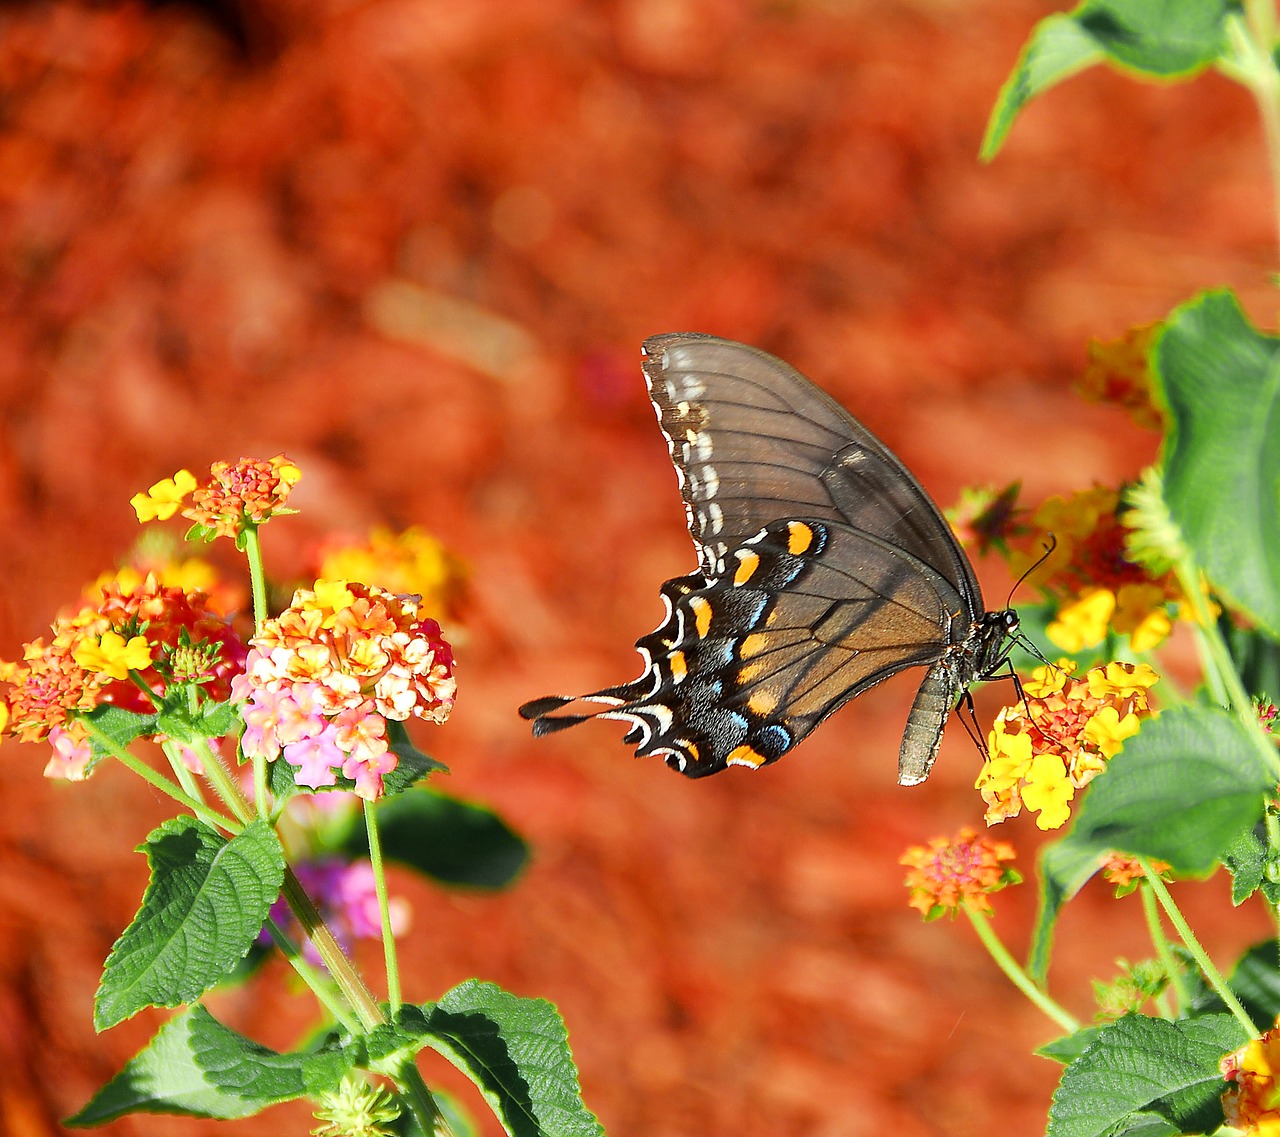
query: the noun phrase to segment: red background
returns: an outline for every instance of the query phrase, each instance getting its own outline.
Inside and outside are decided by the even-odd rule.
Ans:
[[[931,782],[910,792],[894,785],[894,754],[913,685],[901,678],[861,698],[780,766],[692,783],[630,755],[605,724],[534,743],[513,708],[528,697],[629,679],[639,667],[630,643],[659,620],[658,583],[694,565],[673,476],[638,374],[639,341],[655,332],[696,329],[752,341],[793,361],[888,440],[944,504],[966,483],[1023,479],[1030,497],[1134,475],[1155,453],[1155,438],[1069,394],[1090,335],[1115,336],[1208,286],[1232,284],[1269,324],[1275,239],[1260,136],[1247,96],[1218,77],[1156,89],[1099,70],[1074,79],[1030,108],[993,166],[975,160],[986,115],[1032,24],[1054,9],[1032,0],[755,0],[228,0],[219,6],[11,3],[0,12],[0,406],[1,652],[8,658],[137,536],[128,496],[180,467],[284,451],[304,469],[296,517],[267,528],[268,566],[288,576],[324,532],[423,523],[472,566],[456,716],[419,739],[453,768],[449,788],[493,803],[533,841],[535,860],[517,889],[496,898],[444,894],[397,876],[416,913],[403,950],[409,995],[426,1000],[472,974],[557,1002],[570,1030],[588,1102],[614,1137],[1039,1133],[1057,1069],[1027,1051],[1055,1033],[997,974],[966,925],[924,925],[904,905],[901,848],[980,819],[972,746],[953,728]],[[167,808],[119,767],[75,787],[42,780],[43,750],[7,743],[0,768],[0,1131],[19,1137],[52,1133],[163,1021],[149,1013],[97,1039],[89,1018],[100,963],[141,896],[146,866],[132,850]],[[1061,931],[1055,991],[1087,1018],[1089,975],[1143,954],[1137,910],[1092,885]],[[215,1013],[266,1043],[289,1046],[310,1021],[306,1000],[284,1003],[255,992],[217,998]],[[1030,887],[1000,896],[998,926],[1021,952],[1034,901]],[[120,1135],[211,1133],[210,1123],[143,1117],[109,1128]],[[248,1135],[303,1130],[306,1111],[287,1106],[227,1130]],[[1215,920],[1208,941],[1225,953],[1261,930]],[[1223,904],[1219,881],[1181,889],[1192,907]],[[1034,827],[1007,825],[1030,874]],[[994,603],[1009,584],[980,565]]]

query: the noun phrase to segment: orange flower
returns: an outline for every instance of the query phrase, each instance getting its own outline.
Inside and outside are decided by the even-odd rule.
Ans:
[[[293,487],[301,477],[301,471],[282,454],[267,460],[243,458],[237,463],[216,462],[211,467],[212,480],[193,492],[191,505],[182,514],[205,530],[208,539],[218,535],[236,538],[244,528],[261,524],[273,516],[294,511],[286,508],[285,503]]]
[[[960,831],[955,839],[934,838],[925,846],[912,846],[898,861],[912,869],[904,880],[911,893],[910,906],[919,910],[928,920],[957,911],[964,903],[985,914],[992,911],[987,895],[1021,879],[1017,873],[1002,862],[1013,860],[1015,853],[1010,844],[978,835],[976,830],[966,827]]]
[[[987,805],[986,822],[991,825],[1018,814],[1023,805],[1037,813],[1037,826],[1042,829],[1059,828],[1067,819],[1074,794],[1102,771],[1126,739],[1137,732],[1141,720],[1151,714],[1148,690],[1159,678],[1149,666],[1113,663],[1092,669],[1080,680],[1064,676],[1051,680],[1052,668],[1037,668],[1024,688],[1024,700],[1000,710],[988,739],[989,756],[975,783]]]
[[[1132,890],[1131,885],[1140,880],[1145,878],[1145,874],[1137,858],[1119,852],[1110,852],[1102,863],[1101,870],[1105,878],[1117,886],[1117,896]],[[1167,871],[1170,867],[1169,863],[1153,858],[1148,862],[1156,873],[1161,874]]]
[[[1163,325],[1156,323],[1132,328],[1118,339],[1109,341],[1093,340],[1089,345],[1086,369],[1075,390],[1087,401],[1114,403],[1126,409],[1139,426],[1159,430],[1162,424],[1160,414],[1154,403],[1149,357],[1152,341]]]
[[[1232,1084],[1222,1095],[1226,1124],[1253,1137],[1276,1137],[1280,1132],[1280,1085],[1276,1079],[1280,1068],[1280,1029],[1274,1027],[1221,1060],[1220,1069],[1225,1079]]]

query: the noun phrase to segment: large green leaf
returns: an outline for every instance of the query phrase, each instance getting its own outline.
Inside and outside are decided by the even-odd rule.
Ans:
[[[95,1003],[95,1026],[102,1031],[149,1005],[170,1006],[193,1001],[227,974],[252,946],[280,889],[284,872],[283,855],[274,831],[264,821],[256,821],[229,841],[203,822],[180,816],[155,829],[141,848],[150,861],[151,877],[139,912],[115,944],[106,963]]]
[[[173,1018],[83,1109],[63,1124],[78,1128],[103,1124],[129,1113],[171,1113],[229,1120],[250,1116],[271,1105],[305,1096],[310,1097],[334,1089],[358,1059],[332,1043],[321,1050],[283,1054],[264,1048],[218,1022],[199,1005]]]
[[[1204,569],[1217,591],[1277,637],[1280,632],[1280,468],[1280,339],[1257,332],[1248,322],[1231,292],[1209,292],[1176,310],[1165,325],[1152,356],[1171,419],[1164,460],[1163,483],[1167,505],[1197,563]]]
[[[603,1128],[582,1102],[577,1070],[570,1051],[564,1025],[554,1006],[545,1000],[520,998],[490,983],[470,979],[448,992],[438,1003],[406,1007],[393,1028],[376,1028],[368,1038],[370,1060],[381,1059],[383,1068],[392,1068],[423,1045],[438,1051],[473,1081],[510,1137],[603,1137]]]
[[[1103,1028],[1081,1055],[1068,1066],[1055,1093],[1046,1137],[1103,1137],[1130,1132],[1169,1132],[1168,1128],[1152,1127],[1151,1113],[1167,1119],[1178,1133],[1208,1133],[1223,1123],[1219,1097],[1224,1084],[1218,1065],[1221,1058],[1247,1041],[1245,1031],[1231,1015],[1216,1015],[1176,1022],[1130,1014]]]
[[[1226,17],[1238,6],[1230,0],[1086,0],[1069,14],[1053,14],[1038,23],[999,95],[982,144],[981,157],[989,160],[1000,148],[1019,112],[1031,99],[1084,68],[1103,61],[1150,76],[1168,78],[1195,74],[1216,60],[1224,51]]]

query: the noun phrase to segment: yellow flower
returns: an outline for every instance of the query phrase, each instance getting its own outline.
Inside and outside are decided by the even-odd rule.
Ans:
[[[115,680],[122,680],[128,677],[130,670],[144,671],[151,666],[151,649],[145,636],[137,635],[126,641],[118,632],[106,631],[99,639],[87,638],[80,641],[73,652],[75,660],[85,671],[107,676]]]
[[[1052,666],[1041,665],[1035,668],[1028,679],[1023,681],[1024,692],[1034,698],[1044,698],[1062,691],[1070,677],[1077,668],[1076,661],[1065,658],[1061,658]]]
[[[1028,808],[1039,813],[1036,821],[1037,827],[1043,830],[1059,828],[1068,818],[1070,813],[1069,803],[1075,796],[1075,788],[1067,777],[1061,759],[1052,754],[1039,754],[1032,760],[1022,792],[1022,799]]]
[[[1057,646],[1069,652],[1078,652],[1101,643],[1106,634],[1108,625],[1116,604],[1116,595],[1108,589],[1096,589],[1079,600],[1060,609],[1056,619],[1046,627],[1046,633]]]
[[[1129,634],[1133,650],[1140,653],[1148,651],[1159,645],[1172,631],[1172,621],[1167,611],[1165,590],[1155,583],[1128,583],[1120,587],[1116,595],[1116,605],[1111,624],[1116,631]]]
[[[1276,1081],[1280,1068],[1280,1030],[1273,1028],[1223,1059],[1220,1065],[1221,1072],[1230,1085],[1222,1096],[1226,1124],[1253,1137],[1276,1137],[1280,1132],[1280,1084]]]
[[[998,793],[1014,785],[1024,777],[1032,762],[1032,748],[1030,735],[1005,733],[1003,720],[998,718],[988,736],[989,756],[975,782],[975,788],[982,789],[986,786]]]
[[[151,520],[167,520],[176,513],[185,498],[198,485],[195,478],[187,469],[182,469],[171,478],[164,479],[152,485],[146,493],[135,494],[130,502],[134,509],[139,521],[144,523]]]
[[[1116,695],[1122,698],[1145,692],[1159,681],[1159,675],[1147,664],[1128,665],[1112,662],[1101,668],[1091,668],[1086,677],[1089,695],[1102,700],[1109,695]]]
[[[1092,716],[1084,727],[1084,738],[1095,746],[1105,758],[1111,759],[1118,753],[1124,740],[1138,733],[1140,725],[1138,717],[1131,712],[1121,717],[1113,706],[1105,706]]]
[[[355,601],[355,596],[349,588],[347,580],[317,580],[314,586],[313,595],[304,600],[301,606],[304,610],[309,609],[322,614],[322,627],[328,628],[333,626],[339,612],[351,607]]]

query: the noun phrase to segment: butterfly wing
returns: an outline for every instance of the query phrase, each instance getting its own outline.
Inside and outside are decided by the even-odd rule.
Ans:
[[[750,346],[706,335],[679,333],[646,339],[643,367],[650,395],[678,474],[689,526],[705,576],[717,576],[725,554],[773,521],[797,516],[838,522],[862,530],[910,554],[952,584],[975,619],[983,612],[980,590],[968,560],[937,507],[898,458],[833,399],[784,361]]]

